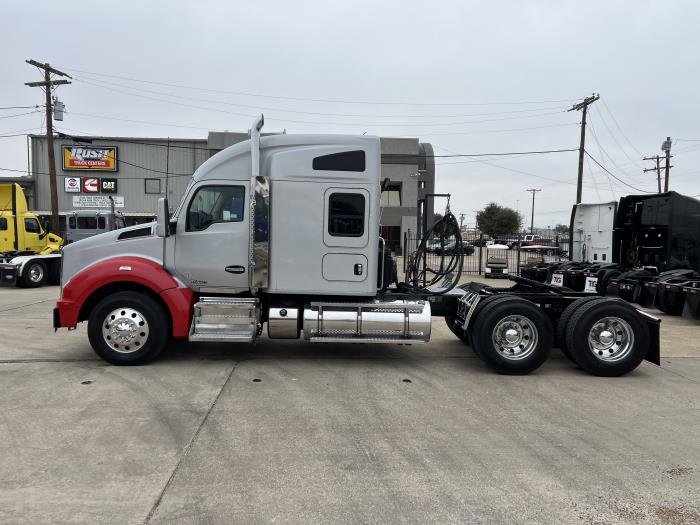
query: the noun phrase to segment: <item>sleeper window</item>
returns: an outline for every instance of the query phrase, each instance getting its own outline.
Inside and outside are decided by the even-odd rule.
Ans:
[[[361,237],[364,233],[365,198],[362,194],[350,193],[333,193],[329,198],[329,204],[328,231],[330,235],[342,237]]]
[[[241,186],[207,186],[199,189],[190,202],[187,215],[187,231],[197,231],[207,229],[212,223],[225,222],[239,222],[243,220],[244,214],[244,205],[245,189]]]
[[[7,224],[7,219],[3,217],[0,217],[0,231],[3,231],[8,229]]]

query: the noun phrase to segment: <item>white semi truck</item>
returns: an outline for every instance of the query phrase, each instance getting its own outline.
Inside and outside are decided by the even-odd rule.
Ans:
[[[252,343],[267,329],[267,337],[338,343],[424,343],[430,340],[432,318],[445,319],[451,331],[499,373],[524,374],[542,365],[555,343],[582,368],[596,375],[617,376],[633,370],[645,359],[659,365],[659,321],[619,300],[582,295],[518,277],[512,289],[471,284],[459,285],[462,243],[458,222],[450,212],[425,235],[426,240],[438,235],[454,240],[459,247],[431,277],[419,264],[421,256],[414,257],[405,283],[396,283],[395,265],[380,236],[380,145],[378,137],[333,135],[272,135],[261,138],[262,116],[252,126],[249,140],[217,153],[198,168],[171,218],[166,198],[159,202],[156,222],[102,234],[64,247],[61,296],[54,311],[54,327],[72,329],[87,320],[89,341],[98,355],[114,364],[142,364],[156,357],[171,339]]]

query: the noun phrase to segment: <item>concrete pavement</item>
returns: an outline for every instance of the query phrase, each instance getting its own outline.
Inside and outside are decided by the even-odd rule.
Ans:
[[[88,345],[84,326],[73,332],[52,333],[50,312],[58,290],[51,287],[37,290],[0,289],[0,521],[6,523],[264,523],[277,522],[300,523],[700,523],[700,352],[699,323],[676,318],[663,320],[661,369],[646,363],[627,377],[612,379],[591,377],[572,367],[558,352],[536,373],[523,377],[496,376],[440,323],[428,345],[400,346],[312,344],[263,340],[253,346],[173,344],[158,361],[144,367],[115,367],[98,360]]]

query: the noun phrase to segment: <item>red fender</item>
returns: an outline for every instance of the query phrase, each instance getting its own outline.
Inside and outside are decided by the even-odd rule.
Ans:
[[[184,338],[188,336],[194,301],[194,295],[191,289],[184,287],[158,263],[151,260],[132,256],[120,256],[101,261],[85,268],[73,276],[63,288],[61,297],[57,303],[58,317],[57,324],[61,327],[74,328],[79,321],[79,314],[86,300],[97,290],[107,285],[123,282],[135,283],[146,287],[158,295],[167,305],[173,322],[172,335],[176,338]]]

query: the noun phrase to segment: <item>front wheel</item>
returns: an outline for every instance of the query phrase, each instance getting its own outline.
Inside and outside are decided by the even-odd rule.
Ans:
[[[92,311],[88,321],[88,335],[92,348],[103,360],[116,365],[130,365],[143,364],[152,360],[163,350],[167,342],[169,329],[168,320],[161,306],[152,298],[142,293],[132,292],[121,292],[106,297],[100,301]]]
[[[547,358],[551,350],[553,342],[553,331],[551,322],[545,313],[534,304],[526,300],[514,297],[507,300],[497,301],[487,306],[476,316],[472,333],[472,344],[482,359],[492,368],[500,374],[526,374],[541,366]]]

